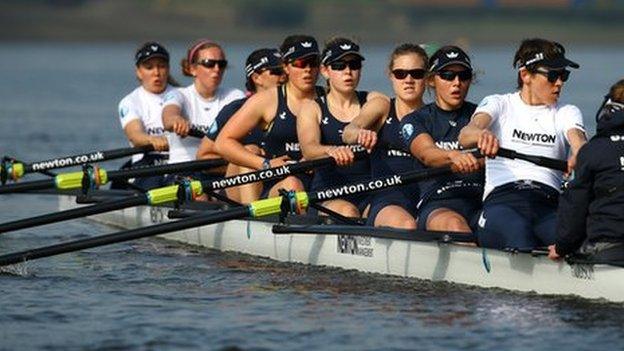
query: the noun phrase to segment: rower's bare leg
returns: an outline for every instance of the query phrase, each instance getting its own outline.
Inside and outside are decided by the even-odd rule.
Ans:
[[[426,226],[427,230],[461,232],[468,233],[472,232],[466,220],[463,216],[452,210],[447,208],[438,208],[430,213],[427,219]]]
[[[226,188],[226,195],[231,199],[244,204],[248,204],[259,199],[262,191],[262,182],[257,182],[234,187]],[[243,174],[255,171],[255,169],[240,166],[230,163],[227,168],[225,176],[234,176],[239,174]],[[263,151],[256,145],[251,144],[245,146],[246,149],[258,155],[263,154]]]
[[[407,211],[403,208],[399,206],[395,205],[390,205],[385,207],[380,210],[375,218],[374,225],[376,227],[389,227],[409,230],[413,230],[417,228],[417,223],[413,216]]]
[[[359,218],[360,214],[358,209],[355,205],[348,201],[341,199],[336,199],[323,202],[322,205],[323,206],[346,217],[353,218]],[[319,210],[319,215],[326,215],[321,212]]]
[[[305,191],[303,184],[299,178],[293,176],[289,176],[284,179],[276,184],[270,189],[269,193],[269,197],[274,197],[279,195],[279,189],[283,189],[297,191]]]

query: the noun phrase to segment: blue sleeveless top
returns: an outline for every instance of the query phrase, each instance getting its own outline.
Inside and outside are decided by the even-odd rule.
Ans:
[[[370,179],[370,160],[367,158],[354,162],[351,166],[340,167],[332,165],[316,169],[312,182],[311,189],[316,190]],[[321,109],[321,119],[320,123],[321,137],[321,143],[325,145],[334,145],[338,146],[345,145],[342,141],[342,132],[349,122],[343,122],[339,120],[330,112],[326,97],[325,96],[315,99]],[[356,92],[360,106],[365,103],[368,92],[360,91]],[[357,151],[364,150],[360,145],[352,145],[353,152]]]
[[[296,128],[296,117],[290,110],[287,105],[286,86],[283,85],[277,88],[278,100],[278,105],[276,114],[272,121],[266,129],[264,134],[263,143],[263,147],[268,157],[272,158],[285,155],[289,156],[293,160],[298,160],[302,158]]]
[[[384,123],[378,131],[378,141],[371,155],[371,168],[372,178],[383,177],[421,169],[423,168],[420,164],[410,152],[406,150],[401,135],[401,122],[398,118],[396,112],[396,101],[393,97],[391,101],[389,113]],[[411,183],[400,187],[394,188],[404,193],[407,198],[417,200],[420,194],[418,183]]]

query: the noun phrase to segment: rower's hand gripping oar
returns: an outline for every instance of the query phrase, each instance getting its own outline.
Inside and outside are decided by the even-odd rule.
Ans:
[[[290,205],[289,211],[296,212],[307,208],[310,203],[324,201],[349,195],[384,189],[452,173],[450,166],[439,168],[429,169],[390,176],[328,189],[310,193],[302,192],[290,192],[285,200],[283,196],[255,201],[248,205],[208,214],[199,214],[177,221],[134,229],[101,236],[73,241],[59,244],[0,256],[0,266],[8,265],[50,256],[132,240],[188,229],[235,219],[240,219],[248,217],[257,218],[280,214],[284,210],[282,206],[286,203]]]
[[[264,180],[283,178],[293,174],[300,174],[322,166],[335,164],[334,158],[328,157],[326,158],[295,163],[272,168],[229,177],[213,181],[185,181],[180,184],[150,190],[144,194],[138,194],[125,198],[106,201],[93,205],[23,219],[0,224],[0,233],[4,233],[17,230],[103,213],[141,205],[162,205],[172,203],[182,203],[191,201],[196,197],[208,192],[251,183]],[[365,152],[355,154],[358,159],[366,156]],[[88,174],[99,172],[94,168],[87,170]],[[82,187],[90,187],[91,182],[87,184],[81,184]],[[81,179],[91,179],[92,175]]]
[[[35,162],[29,163],[17,162],[11,158],[5,157],[0,165],[0,180],[3,186],[9,180],[16,181],[28,173],[39,172],[55,169],[82,165],[90,163],[121,158],[136,154],[154,151],[153,145],[145,145],[145,146],[97,151],[70,156],[61,157]]]
[[[513,150],[503,148],[499,148],[497,155],[503,157],[511,159],[519,159],[527,161],[540,166],[564,172],[568,172],[568,167],[567,162],[561,160],[545,157],[543,156],[529,155],[517,152]]]

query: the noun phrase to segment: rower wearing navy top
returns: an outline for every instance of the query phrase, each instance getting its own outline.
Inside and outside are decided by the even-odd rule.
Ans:
[[[480,169],[480,163],[472,154],[460,152],[458,137],[462,128],[468,124],[477,105],[465,100],[473,77],[473,71],[470,59],[461,48],[454,46],[444,46],[435,52],[429,60],[428,85],[435,90],[435,101],[408,115],[401,122],[402,135],[406,148],[426,167],[439,167],[450,165],[456,172],[469,174],[455,174],[421,183],[421,194],[418,206],[418,227],[422,229],[444,231],[471,232],[476,222],[481,205],[481,198],[483,190],[483,173],[470,173]]]
[[[365,149],[358,145],[353,148],[344,144],[342,140],[342,134],[344,127],[358,115],[362,106],[369,96],[374,97],[375,93],[355,91],[360,80],[363,57],[359,51],[359,46],[351,40],[344,38],[334,38],[328,42],[321,56],[321,72],[327,81],[329,90],[327,94],[303,105],[301,114],[297,120],[297,131],[303,155],[306,159],[317,159],[329,156],[334,158],[338,166],[327,166],[316,169],[313,178],[311,187],[312,191],[370,179],[370,164],[368,159],[354,161],[353,149]],[[360,217],[369,203],[368,194],[360,194],[323,202],[324,206],[347,217]]]
[[[385,96],[380,96],[369,99],[362,107],[359,115],[345,127],[342,138],[346,144],[359,144],[372,151],[371,158],[371,173],[373,178],[389,176],[414,170],[417,165],[413,157],[405,151],[400,133],[400,123],[404,116],[422,106],[425,87],[424,79],[428,57],[424,49],[417,45],[408,43],[397,46],[391,54],[388,69],[389,78],[396,97],[391,99]],[[415,213],[418,200],[419,188],[417,182],[403,186],[389,189],[375,193],[371,200],[371,205],[366,224],[379,227],[384,226],[407,229],[416,229],[416,219],[411,213]]]
[[[197,159],[214,158],[218,154],[215,147],[215,141],[221,130],[236,112],[241,108],[252,94],[273,88],[284,82],[285,77],[281,55],[277,49],[264,48],[253,51],[247,58],[245,66],[247,97],[234,101],[227,105],[220,111],[215,120],[211,125],[197,152]],[[248,203],[259,198],[262,188],[262,183],[258,182],[235,187],[226,188],[226,194],[230,199],[244,203]],[[261,147],[263,136],[263,131],[257,127],[248,134],[242,142],[248,150],[258,155],[264,155]],[[230,163],[227,167],[225,175],[232,176],[253,171],[249,168]]]
[[[483,211],[479,219],[478,238],[480,246],[495,248],[529,249],[553,244],[555,240],[556,214],[559,191],[563,178],[562,172],[538,166],[522,160],[495,157],[500,146],[523,153],[562,160],[566,159],[568,144],[571,148],[568,164],[569,172],[574,166],[577,152],[586,141],[581,112],[576,106],[559,104],[558,100],[570,73],[566,67],[579,68],[578,64],[566,58],[563,46],[557,42],[541,39],[527,39],[522,42],[514,57],[514,65],[517,69],[518,92],[502,95],[492,95],[484,98],[477,108],[469,124],[462,130],[459,141],[465,147],[478,146],[483,154],[487,156]]]
[[[556,243],[549,247],[550,252],[549,257],[555,260],[570,254],[577,253],[589,261],[613,264],[624,266],[624,232],[621,227],[624,220],[624,80],[621,80],[612,86],[596,115],[597,131],[596,135],[578,151],[574,178],[568,185],[560,199],[557,215],[558,219]]]
[[[216,141],[216,146],[218,153],[232,163],[257,170],[280,166],[290,161],[297,161],[301,159],[296,127],[296,118],[300,114],[303,102],[317,98],[316,83],[320,65],[318,45],[313,37],[305,35],[294,35],[286,38],[280,47],[285,72],[289,78],[286,84],[254,94],[248,100],[223,128]],[[282,180],[264,182],[262,196],[276,196],[280,188],[291,190],[303,190],[309,176],[302,174],[289,176]],[[263,148],[265,152],[264,157],[247,150],[241,141],[256,127],[260,127],[265,132]]]

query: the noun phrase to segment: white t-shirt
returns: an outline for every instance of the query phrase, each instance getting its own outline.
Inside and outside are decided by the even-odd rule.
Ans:
[[[574,128],[584,131],[583,121],[581,112],[576,106],[559,104],[534,106],[523,103],[519,92],[502,95],[492,95],[484,98],[475,111],[473,116],[479,113],[487,113],[492,119],[489,128],[498,139],[501,147],[527,154],[547,157],[562,160],[566,160],[568,148],[567,131]],[[486,180],[484,192],[484,198],[496,187],[519,180],[533,180],[550,186],[558,190],[562,181],[562,172],[535,165],[526,161],[497,157],[486,161]]]
[[[206,99],[199,95],[194,85],[193,83],[189,86],[171,91],[165,98],[164,106],[173,105],[177,106],[181,108],[181,114],[190,121],[191,127],[202,131],[207,132],[210,126],[215,119],[220,110],[226,105],[235,100],[242,99],[245,95],[241,90],[228,88],[229,89],[218,88],[214,97],[210,99]],[[191,137],[182,138],[174,133],[167,133],[169,145],[169,163],[176,163],[190,161],[196,159],[196,154],[201,141],[199,138]]]
[[[174,90],[174,87],[168,85],[163,93],[157,94],[151,93],[140,86],[124,97],[120,102],[118,106],[118,112],[122,128],[126,127],[128,123],[134,120],[140,120],[143,126],[145,132],[149,135],[164,135],[164,130],[161,116],[162,112],[164,97],[170,92]],[[136,163],[144,156],[141,154],[132,155],[132,162]]]

